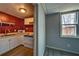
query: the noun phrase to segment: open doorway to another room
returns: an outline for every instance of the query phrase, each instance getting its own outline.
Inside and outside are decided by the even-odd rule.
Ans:
[[[33,56],[33,52],[34,48],[33,43],[34,45],[34,29],[33,31],[34,23],[34,7],[35,9],[34,4],[28,3],[1,3],[0,6],[0,55],[3,56]]]

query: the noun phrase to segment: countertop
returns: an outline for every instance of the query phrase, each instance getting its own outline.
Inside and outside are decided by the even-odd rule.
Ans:
[[[25,33],[21,33],[15,32],[14,33],[10,33],[4,34],[0,34],[0,39],[6,39],[4,38],[8,39],[21,36],[28,37],[33,37],[33,35],[26,35]]]
[[[15,33],[11,34],[13,33],[7,33],[9,34],[0,36],[0,39],[8,39],[16,37],[23,36],[21,33]]]

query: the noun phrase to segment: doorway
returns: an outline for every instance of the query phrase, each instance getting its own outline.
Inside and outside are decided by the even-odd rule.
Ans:
[[[0,42],[3,42],[1,43],[0,44],[0,55],[3,56],[33,56],[34,53],[35,55],[34,51],[34,47],[35,43],[34,39],[35,37],[34,32],[35,34],[35,11],[36,13],[35,8],[35,4],[27,3],[10,3],[12,4],[6,3],[2,3],[4,4],[0,4],[0,8],[1,6],[0,11],[1,9],[0,15],[1,13],[0,18],[1,16],[0,25],[1,23],[0,28]],[[5,11],[7,9],[10,11]],[[5,8],[3,8],[4,5]],[[3,18],[4,16],[4,20]],[[6,20],[8,21],[5,21]],[[7,38],[4,38],[5,37]]]

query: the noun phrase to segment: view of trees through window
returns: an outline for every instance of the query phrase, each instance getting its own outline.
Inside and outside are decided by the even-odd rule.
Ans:
[[[70,13],[62,14],[61,17],[62,30],[62,36],[76,36],[76,25],[78,21],[77,22],[76,12],[72,13]]]

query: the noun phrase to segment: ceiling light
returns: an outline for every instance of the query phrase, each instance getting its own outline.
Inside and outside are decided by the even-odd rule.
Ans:
[[[26,9],[22,8],[20,8],[19,11],[23,13],[27,12],[26,11]]]

